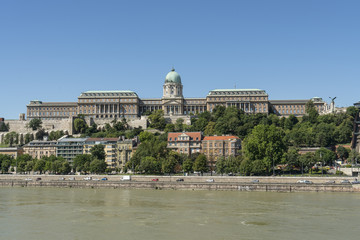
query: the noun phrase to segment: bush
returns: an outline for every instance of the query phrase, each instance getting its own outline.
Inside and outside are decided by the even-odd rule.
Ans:
[[[336,175],[342,175],[345,174],[341,171],[337,170],[336,173]]]

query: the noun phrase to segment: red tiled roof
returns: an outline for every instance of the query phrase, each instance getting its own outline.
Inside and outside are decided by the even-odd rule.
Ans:
[[[225,140],[236,139],[240,139],[236,136],[205,136],[203,140],[203,141],[210,140]]]
[[[172,132],[168,133],[168,142],[171,137],[172,139],[173,140],[179,136],[183,134],[185,134],[189,136],[193,139],[199,138],[197,139],[200,140],[201,140],[202,136],[201,132]]]

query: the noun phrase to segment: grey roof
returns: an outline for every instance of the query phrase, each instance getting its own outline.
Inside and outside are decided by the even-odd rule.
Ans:
[[[89,138],[62,138],[64,139],[59,139],[58,142],[84,142]]]
[[[43,106],[41,107],[46,106],[70,106],[72,107],[77,106],[77,102],[42,102],[35,104],[34,104],[30,102],[31,103],[26,106]]]
[[[306,100],[269,100],[270,103],[274,105],[281,104],[305,104],[310,100],[308,99]]]
[[[216,90],[212,90],[208,93],[208,97],[210,95],[223,95],[227,96],[236,95],[266,95],[267,97],[267,93],[264,91],[266,90],[256,89],[214,89]]]
[[[137,95],[135,92],[128,90],[112,90],[108,91],[104,90],[106,91],[90,91],[82,92],[80,96],[81,97],[105,97],[103,96],[110,97],[125,97],[130,96],[137,97]]]

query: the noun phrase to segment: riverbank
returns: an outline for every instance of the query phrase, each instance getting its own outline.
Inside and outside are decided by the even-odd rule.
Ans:
[[[345,179],[351,182],[355,178],[317,177],[306,178],[292,177],[260,177],[214,176],[187,176],[183,177],[175,176],[151,176],[135,175],[131,176],[131,181],[122,181],[122,175],[116,175],[104,176],[96,175],[92,176],[76,175],[71,176],[47,175],[0,175],[0,187],[47,187],[70,188],[91,188],[136,189],[180,190],[200,190],[223,191],[247,191],[270,192],[360,192],[360,184],[344,184],[340,182]],[[310,180],[313,184],[297,183],[301,179]],[[92,180],[84,180],[85,177],[91,177]],[[213,182],[206,181],[213,178]],[[105,177],[109,180],[100,180]],[[175,181],[180,178],[184,181]],[[329,183],[329,181],[335,181],[335,183]],[[254,182],[255,179],[259,182]],[[35,180],[40,178],[42,180]]]

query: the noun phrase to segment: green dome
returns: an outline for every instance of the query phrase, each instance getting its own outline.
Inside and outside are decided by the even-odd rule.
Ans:
[[[166,76],[165,81],[165,83],[170,82],[177,83],[181,83],[181,79],[180,75],[176,72],[175,71],[174,67]]]

